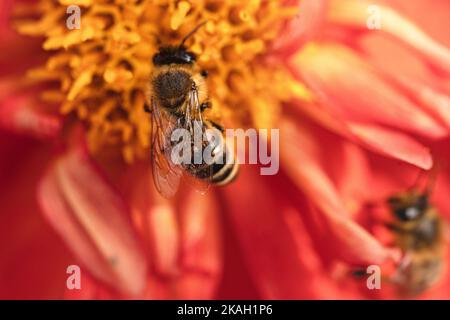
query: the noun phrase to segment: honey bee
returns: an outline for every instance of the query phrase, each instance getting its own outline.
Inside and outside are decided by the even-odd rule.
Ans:
[[[232,181],[238,173],[238,165],[234,158],[234,151],[227,148],[223,134],[224,130],[222,126],[205,117],[204,111],[213,106],[208,98],[208,93],[206,83],[207,72],[200,69],[196,62],[197,58],[195,54],[187,49],[185,45],[186,40],[206,23],[202,23],[185,36],[178,46],[162,46],[152,59],[154,67],[148,86],[146,111],[151,114],[152,130],[152,148],[151,153],[153,176],[156,188],[163,196],[170,197],[176,192],[181,178],[187,173],[207,186],[211,183],[217,185],[224,185]],[[213,151],[215,161],[207,163],[203,159],[200,163],[192,161],[188,164],[174,163],[171,157],[174,146],[171,136],[175,129],[184,129],[193,134],[197,128],[204,138],[199,149],[192,143],[192,159],[202,151],[210,141],[206,133],[207,129],[212,130],[221,138],[215,142]],[[228,157],[234,161],[227,161]]]
[[[391,197],[386,201],[394,217],[394,222],[387,224],[388,228],[394,232],[395,237],[395,245],[403,251],[403,258],[395,274],[389,280],[397,286],[399,294],[405,296],[416,296],[422,293],[438,281],[442,274],[444,267],[444,251],[446,243],[444,235],[444,223],[438,212],[429,202],[429,192],[419,192],[415,190],[410,190]]]

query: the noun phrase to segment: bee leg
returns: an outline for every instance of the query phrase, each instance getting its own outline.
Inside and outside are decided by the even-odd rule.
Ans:
[[[396,225],[389,223],[385,223],[385,227],[394,232],[402,234],[400,233],[407,233],[407,231],[406,231],[400,227]]]
[[[207,120],[211,125],[212,126],[219,130],[222,133],[226,132],[225,131],[224,127],[211,120]]]
[[[412,262],[413,254],[411,253],[413,252],[407,251],[402,258],[398,266],[398,270],[401,271],[405,270]]]
[[[359,278],[360,279],[366,276],[367,274],[366,269],[362,268],[357,268],[355,269],[350,271],[351,276],[355,278]]]
[[[207,78],[208,76],[208,71],[206,70],[202,70],[200,74],[201,74],[202,77]]]
[[[411,265],[412,261],[412,253],[408,251],[407,251],[404,255],[399,263],[395,272],[389,279],[390,282],[394,284],[400,284],[404,283],[406,279],[404,273],[407,268]]]
[[[203,112],[204,110],[212,108],[212,106],[211,102],[207,101],[209,102],[203,102],[200,106],[200,111]]]
[[[148,113],[151,113],[151,111],[150,107],[146,104],[144,106],[144,111]]]

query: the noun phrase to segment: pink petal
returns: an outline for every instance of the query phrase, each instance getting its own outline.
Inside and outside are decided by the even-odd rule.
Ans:
[[[350,123],[348,125],[350,130],[361,144],[375,151],[417,166],[426,170],[430,169],[434,163],[429,149],[417,142],[413,139],[403,134],[373,125]]]
[[[433,89],[432,85],[427,85],[418,81],[398,75],[394,81],[419,102],[422,109],[434,117],[442,123],[448,128],[450,128],[450,98],[448,94],[441,92],[437,89]]]
[[[295,75],[304,81],[313,91],[324,107],[328,107],[328,111],[348,121],[365,122],[384,125],[408,131],[433,138],[440,138],[448,135],[448,130],[411,101],[395,89],[381,77],[364,61],[351,51],[341,46],[325,45],[311,46],[305,49],[291,60],[291,68]]]
[[[64,296],[65,299],[70,300],[105,300],[118,299],[121,297],[112,292],[107,287],[100,284],[89,274],[82,271],[81,282],[80,280],[81,290],[74,290],[66,289]]]
[[[189,191],[182,199],[178,199],[178,203],[182,205],[176,212],[178,218],[176,228],[178,234],[177,269],[178,273],[164,281],[170,281],[167,283],[168,295],[164,298],[181,299],[210,299],[214,297],[222,272],[222,255],[220,225],[219,225],[217,208],[212,194],[201,195],[200,193],[193,191]],[[160,228],[165,226],[154,226]]]
[[[306,104],[302,102],[294,102],[296,106],[302,108],[301,112],[307,115],[333,132],[370,150],[377,153],[412,164],[424,169],[429,169],[433,162],[430,150],[415,140],[404,134],[383,127],[354,122],[346,121],[342,119],[334,113],[328,113],[325,106],[318,104]]]
[[[304,228],[297,212],[293,211],[286,206],[282,190],[272,190],[269,185],[278,184],[274,177],[258,177],[258,172],[248,167],[242,167],[238,181],[223,190],[228,208],[226,212],[228,218],[235,231],[249,269],[255,283],[259,288],[264,299],[296,299],[333,298],[339,294],[324,274],[322,267],[308,236],[308,231]],[[252,198],[256,201],[247,201]]]
[[[6,129],[15,133],[30,135],[39,138],[48,138],[55,137],[60,131],[62,124],[60,118],[52,115],[48,115],[42,112],[37,111],[37,106],[34,106],[30,98],[23,96],[10,96],[1,101],[0,102],[0,128]]]
[[[123,293],[132,296],[136,296],[142,292],[145,284],[146,270],[146,261],[127,218],[128,210],[120,197],[103,178],[82,148],[74,148],[63,155],[54,163],[41,182],[38,195],[39,201],[44,211],[45,216],[75,254],[83,265],[92,275]]]
[[[183,273],[177,284],[177,297],[187,299],[210,299],[215,295],[222,272],[222,251],[223,253],[222,242],[221,227],[219,219],[219,212],[212,191],[204,195],[195,191],[187,192],[186,198],[182,200],[182,207],[179,212],[181,241],[180,245],[182,246],[180,261]]]
[[[401,15],[396,11],[386,6],[379,5],[382,21],[381,31],[400,39],[426,57],[430,63],[439,70],[444,71],[448,74],[450,73],[450,50],[434,40],[425,33],[411,21]],[[363,30],[368,30],[366,23],[368,16],[367,9],[373,2],[361,0],[333,0],[330,2],[329,19],[336,23],[357,27]]]
[[[133,224],[144,240],[145,249],[153,266],[155,273],[159,276],[164,278],[178,275],[179,271],[180,240],[178,214],[174,204],[161,196],[155,189],[153,180],[151,176],[150,167],[148,163],[143,164],[137,163],[128,168],[123,178],[118,182],[127,198],[130,204],[132,213]]]
[[[367,184],[367,177],[370,176],[371,168],[367,158],[367,152],[358,145],[341,141],[341,143],[336,144],[332,151],[336,157],[336,161],[330,161],[327,167],[338,191],[342,202],[348,210],[352,218],[360,206],[362,202],[366,200],[366,189],[362,189],[361,186]]]
[[[203,196],[184,184],[176,198],[170,201],[162,197],[155,189],[148,163],[143,166],[137,164],[131,175],[131,184],[129,190],[134,222],[145,240],[153,271],[147,283],[145,297],[152,299],[210,299],[214,297],[222,272],[222,248],[218,209],[215,203],[212,190]]]
[[[215,203],[217,201],[212,194],[208,194],[202,195],[196,192],[190,192],[185,200],[180,216],[182,244],[182,264],[185,269],[194,271],[197,269],[205,273],[214,273],[221,268],[219,254],[221,248],[220,235],[220,228],[217,213],[218,209]],[[199,261],[203,262],[199,268]]]
[[[314,294],[316,299],[344,299],[355,298],[355,293],[348,290],[344,290],[338,288],[337,284],[326,269],[322,266],[318,256],[314,251],[314,245],[313,240],[309,236],[308,231],[305,225],[302,221],[298,212],[293,209],[287,209],[284,215],[286,222],[293,236],[298,249],[297,253],[304,264],[305,270],[310,278],[309,288],[307,285],[304,291],[312,290],[311,294]]]
[[[388,39],[382,36],[378,33],[372,34],[364,38],[359,44],[363,51],[366,59],[370,60],[371,65],[378,70],[380,75],[392,86],[400,92],[401,92],[415,103],[423,110],[448,129],[450,121],[450,98],[449,100],[450,88],[445,83],[442,78],[432,74],[423,60],[412,54],[400,44],[392,39]]]
[[[450,40],[446,28],[448,21],[448,13],[450,9],[450,3],[446,0],[434,0],[431,6],[429,0],[416,0],[412,2],[409,0],[382,0],[382,3],[385,3],[413,21],[432,37],[448,47],[450,46]],[[427,11],[426,15],[422,14]]]
[[[343,204],[333,183],[319,165],[317,146],[318,142],[307,136],[306,129],[300,134],[297,128],[291,122],[283,121],[280,134],[284,137],[281,144],[281,159],[285,169],[289,172],[291,179],[301,190],[305,192],[308,196],[322,212],[322,222],[328,235],[329,245],[333,248],[336,255],[350,263],[361,264],[381,263],[391,256],[391,252],[385,248],[373,237],[356,223],[349,218],[349,214]],[[320,144],[324,147],[324,140]]]
[[[286,1],[286,5],[298,5],[299,12],[297,16],[293,17],[281,32],[274,43],[272,48],[273,52],[280,53],[284,55],[292,53],[296,51],[315,36],[319,32],[325,16],[326,10],[325,11],[327,1],[323,0],[304,0],[300,1]]]
[[[162,275],[168,276],[171,275],[175,275],[179,272],[178,268],[179,246],[179,237],[178,224],[176,212],[173,207],[168,204],[162,205],[154,205],[149,215],[149,233],[151,234],[152,240],[153,259],[156,271]]]

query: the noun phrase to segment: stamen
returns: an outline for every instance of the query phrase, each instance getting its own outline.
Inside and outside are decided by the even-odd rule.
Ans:
[[[178,3],[178,5],[177,10],[173,16],[172,16],[170,24],[172,30],[177,30],[183,22],[187,14],[191,7],[190,3],[186,1],[182,1]]]
[[[204,27],[191,38],[188,44],[190,50],[198,55],[199,70],[208,70],[207,84],[212,107],[205,111],[205,116],[228,127],[259,126],[270,128],[279,114],[282,102],[293,96],[307,96],[304,90],[282,65],[265,63],[265,54],[286,20],[297,13],[297,8],[281,6],[278,2],[273,1],[262,4],[258,1],[234,2],[198,0],[194,5],[187,1],[180,1],[175,5],[173,1],[144,2],[116,1],[111,4],[98,0],[58,0],[39,0],[34,12],[41,12],[41,17],[37,21],[17,20],[17,29],[23,34],[46,37],[42,48],[52,52],[46,64],[29,72],[28,76],[34,81],[59,82],[59,90],[46,91],[41,97],[47,101],[60,104],[60,113],[65,116],[72,114],[88,125],[88,143],[91,153],[100,152],[107,147],[117,148],[127,162],[148,157],[151,138],[151,125],[149,115],[144,112],[145,95],[152,69],[151,59],[160,44],[176,44],[202,21],[207,21]],[[82,7],[82,28],[78,30],[69,30],[60,22],[67,18],[66,9],[71,3]],[[21,9],[26,15],[26,8]]]

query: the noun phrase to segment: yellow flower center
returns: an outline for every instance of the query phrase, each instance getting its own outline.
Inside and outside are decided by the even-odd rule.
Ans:
[[[68,120],[79,119],[87,123],[89,148],[93,153],[109,146],[118,147],[127,162],[147,156],[150,145],[150,117],[144,112],[145,94],[152,68],[151,59],[162,44],[176,44],[190,31],[201,22],[207,21],[206,25],[193,35],[187,42],[189,49],[198,55],[198,64],[210,73],[207,82],[213,108],[207,111],[209,117],[216,118],[227,127],[244,127],[271,128],[276,120],[282,102],[291,98],[294,83],[285,67],[266,63],[264,57],[271,42],[277,37],[284,22],[297,13],[298,8],[282,6],[278,1],[240,1],[200,0],[196,1],[134,0],[40,0],[32,10],[39,13],[39,18],[19,21],[17,27],[22,34],[46,37],[42,47],[51,53],[45,65],[29,72],[29,76],[36,81],[57,81],[58,86],[41,93],[44,100],[61,105],[60,112],[66,115]],[[81,28],[71,30],[65,24],[70,15],[66,11],[69,5],[78,5],[81,9]]]

